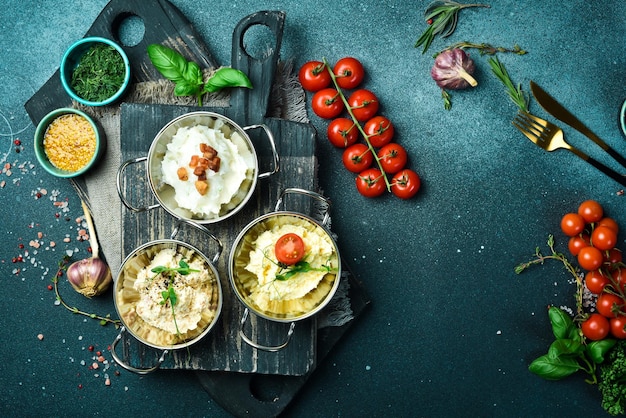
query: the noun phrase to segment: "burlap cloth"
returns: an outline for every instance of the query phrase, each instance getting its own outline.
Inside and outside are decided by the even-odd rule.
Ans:
[[[97,119],[107,138],[107,152],[97,167],[72,183],[79,196],[88,206],[92,214],[101,250],[100,256],[107,261],[115,278],[123,261],[122,246],[122,203],[117,191],[116,181],[118,169],[122,163],[122,154],[120,134],[121,109],[120,105],[100,107],[86,107],[74,102],[73,106],[79,108]],[[270,99],[271,113],[267,116],[304,123],[309,123],[306,110],[306,96],[293,71],[292,61],[279,62]],[[129,103],[160,104],[196,106],[195,97],[175,97],[173,83],[167,80],[153,81],[133,84],[124,100]],[[335,296],[326,309],[326,313],[318,317],[318,327],[343,325],[353,319],[348,293],[349,287],[348,280],[342,280]],[[203,102],[206,107],[226,107],[229,103],[229,95],[226,91],[204,95]],[[204,76],[208,76],[212,70],[208,70]]]

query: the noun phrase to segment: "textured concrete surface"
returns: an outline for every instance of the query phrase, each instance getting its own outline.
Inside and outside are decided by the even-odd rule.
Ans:
[[[491,3],[492,8],[462,10],[457,31],[447,39],[436,39],[430,51],[424,55],[412,45],[426,27],[421,16],[428,2],[380,1],[211,1],[172,0],[195,27],[219,62],[229,65],[232,28],[243,17],[258,10],[279,9],[288,13],[281,55],[299,64],[324,57],[331,61],[350,55],[360,58],[368,74],[364,85],[378,95],[384,112],[397,126],[397,138],[409,151],[410,165],[422,176],[423,188],[417,197],[407,202],[388,196],[373,200],[360,197],[353,186],[354,177],[342,168],[340,153],[324,139],[326,123],[311,113],[310,119],[319,131],[320,183],[334,204],[332,228],[338,235],[343,256],[372,298],[372,307],[316,372],[285,415],[297,417],[416,416],[601,416],[599,391],[577,375],[559,383],[547,382],[527,372],[529,361],[546,351],[552,338],[545,310],[548,304],[574,306],[574,288],[567,273],[556,262],[515,276],[513,266],[530,258],[536,246],[544,246],[548,233],[554,233],[562,250],[566,241],[558,229],[559,217],[589,197],[600,201],[611,216],[626,226],[622,187],[567,152],[545,153],[526,140],[510,123],[517,110],[488,66],[487,58],[472,50],[479,86],[470,91],[453,92],[453,108],[445,112],[438,89],[429,76],[433,53],[457,41],[484,42],[507,47],[517,44],[530,52],[526,56],[498,55],[513,78],[528,92],[529,79],[538,82],[615,148],[626,154],[626,143],[618,128],[617,114],[626,96],[626,3],[619,1],[522,2],[503,0]],[[78,199],[67,181],[53,178],[37,166],[31,142],[34,131],[22,105],[56,71],[65,48],[87,31],[107,1],[3,1],[0,10],[0,160],[5,168],[0,176],[3,244],[0,248],[2,342],[0,346],[0,410],[4,416],[215,416],[228,416],[201,388],[192,373],[162,372],[146,377],[114,373],[116,367],[91,369],[98,349],[110,360],[107,349],[117,332],[54,306],[54,293],[46,289],[60,259],[67,249],[86,257],[86,244],[76,241],[78,227],[74,220],[82,214]],[[116,315],[111,301],[76,297],[69,291],[68,301],[88,310]],[[617,169],[615,164],[583,136],[565,126],[566,139]],[[530,110],[542,117],[549,116],[532,100]],[[53,202],[67,202],[67,212]],[[105,386],[105,373],[110,375],[111,386]],[[131,26],[127,36],[140,34]]]

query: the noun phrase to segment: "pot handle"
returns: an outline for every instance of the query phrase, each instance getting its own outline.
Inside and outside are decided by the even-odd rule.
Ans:
[[[239,333],[241,337],[246,343],[254,348],[270,352],[276,352],[281,350],[287,346],[294,331],[295,326],[295,322],[291,322],[290,327],[287,334],[286,340],[282,344],[275,346],[267,346],[259,344],[253,341],[245,334],[244,330],[244,326],[246,322],[249,315],[249,310],[247,307],[244,311],[241,321]]]
[[[171,235],[170,239],[175,239],[175,238],[179,231],[181,224],[187,224],[199,230],[207,235],[217,243],[218,248],[212,260],[212,264],[215,265],[217,262],[223,250],[223,246],[222,242],[205,227],[195,222],[184,220],[179,219],[177,222],[175,227]]]
[[[285,188],[281,193],[276,203],[275,211],[279,211],[282,204],[284,196],[291,193],[296,194],[300,194],[305,195],[324,203],[324,208],[322,224],[327,228],[330,222],[330,217],[329,210],[330,212],[331,201],[327,198],[320,194],[309,190],[298,188]]]
[[[129,165],[142,162],[147,160],[147,156],[143,156],[145,157],[140,157],[129,160],[123,163],[118,170],[116,182],[118,194],[123,204],[131,211],[136,213],[151,210],[160,206],[157,202],[157,204],[141,207],[135,207],[128,202],[126,198],[122,189],[122,177],[126,169]]]
[[[159,369],[169,351],[168,349],[164,350],[158,361],[156,365],[152,367],[144,369],[136,368],[125,363],[117,354],[115,350],[117,345],[122,339],[123,335],[126,331],[126,327],[122,326],[118,335],[114,341],[111,346],[111,353],[113,358],[116,363],[125,369],[136,374],[145,375],[155,371]]]
[[[257,124],[244,127],[243,128],[244,131],[261,128],[265,131],[272,150],[273,158],[273,170],[271,171],[259,174],[258,177],[260,179],[268,177],[278,172],[279,170],[279,157],[276,146],[274,137],[271,131],[266,125],[262,124]]]

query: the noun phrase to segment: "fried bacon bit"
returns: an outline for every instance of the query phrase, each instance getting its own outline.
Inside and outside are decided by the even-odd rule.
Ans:
[[[202,195],[204,196],[207,193],[209,186],[208,182],[205,180],[199,180],[195,182],[195,184],[196,190]]]
[[[183,181],[187,181],[188,179],[188,173],[186,168],[184,167],[180,167],[177,171],[178,178]]]
[[[189,165],[190,168],[195,168],[197,165],[200,157],[197,155],[192,155]]]

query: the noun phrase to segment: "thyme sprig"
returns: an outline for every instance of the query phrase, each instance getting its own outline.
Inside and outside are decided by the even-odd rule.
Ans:
[[[524,55],[529,52],[523,49],[519,45],[515,44],[512,48],[508,48],[499,46],[495,46],[488,43],[475,43],[464,41],[462,42],[458,42],[449,46],[445,48],[441,51],[436,54],[435,53],[435,57],[439,54],[444,51],[456,49],[476,49],[480,55],[494,55],[497,53],[512,53],[518,55]]]
[[[426,52],[437,35],[445,38],[449,36],[455,31],[458,21],[458,13],[463,9],[473,7],[479,7],[488,8],[491,6],[484,4],[462,4],[454,1],[446,0],[440,0],[430,3],[427,7],[424,14],[425,20],[429,26],[418,39],[415,44],[415,48],[423,46],[422,54]]]
[[[511,79],[506,69],[497,57],[490,57],[488,61],[492,71],[496,76],[504,85],[506,87],[507,93],[511,99],[519,109],[528,113],[529,97],[522,91],[521,84],[515,85]]]
[[[103,316],[92,313],[89,313],[78,309],[77,307],[71,306],[62,298],[59,289],[59,278],[62,277],[69,264],[70,258],[69,256],[65,255],[58,264],[58,268],[55,276],[51,279],[54,288],[56,299],[61,305],[71,312],[77,314],[85,316],[100,321],[100,325],[104,326],[110,323],[114,325],[117,329],[121,325],[121,321],[117,319],[111,319],[110,314]]]

